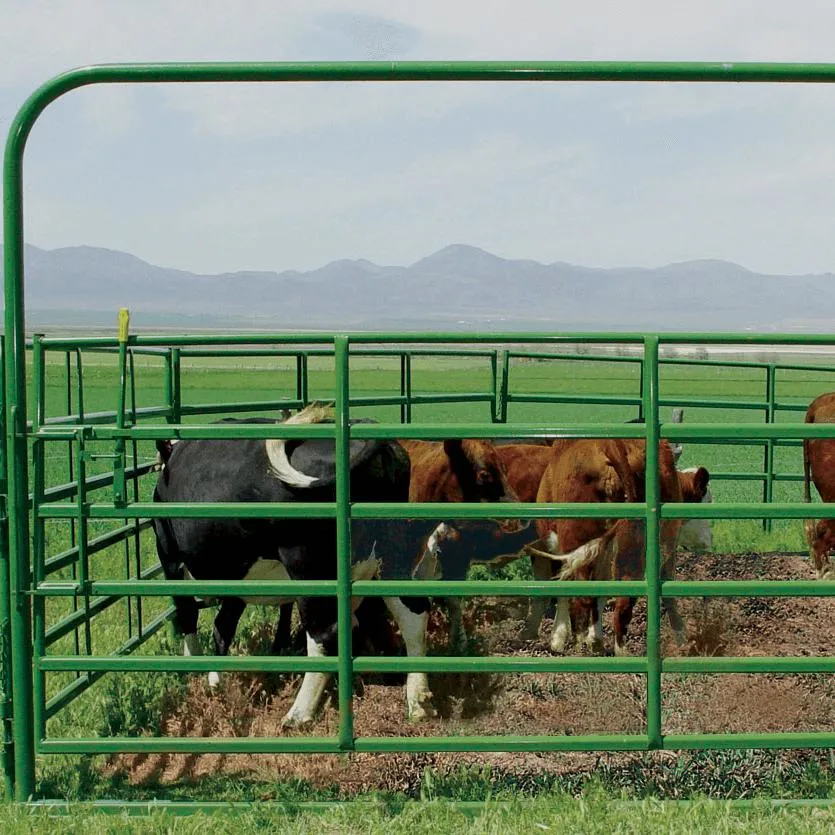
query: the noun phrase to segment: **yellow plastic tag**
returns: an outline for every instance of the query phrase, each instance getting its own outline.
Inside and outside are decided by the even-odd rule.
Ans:
[[[128,342],[129,332],[130,314],[128,308],[120,308],[118,315],[118,340],[120,343],[124,343]]]

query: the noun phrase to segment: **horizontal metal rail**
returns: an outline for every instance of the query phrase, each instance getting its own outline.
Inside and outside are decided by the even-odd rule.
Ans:
[[[396,657],[356,656],[353,660],[353,671],[361,673],[425,672],[430,673],[562,673],[643,674],[647,673],[647,660],[645,656],[611,657],[580,656],[548,657],[493,656],[489,657],[458,656]],[[206,672],[277,672],[294,673],[313,672],[338,673],[338,657],[236,656],[161,657],[147,656],[116,657],[118,655],[96,656],[46,656],[39,659],[40,668],[46,671],[151,672],[201,673]],[[662,659],[662,673],[727,674],[771,673],[776,674],[814,674],[835,672],[835,658],[828,656],[804,657],[669,657]]]
[[[466,520],[565,518],[640,519],[646,516],[646,507],[644,503],[593,504],[571,503],[508,503],[499,505],[484,503],[429,503],[416,504],[379,502],[352,504],[352,516],[357,519],[398,519],[447,521]],[[92,519],[149,518],[199,518],[222,517],[247,518],[336,518],[336,507],[334,502],[258,503],[237,502],[219,503],[177,503],[129,502],[122,506],[105,503],[88,503],[81,514],[76,506],[68,504],[47,504],[40,507],[36,516],[43,519],[72,519],[81,516]],[[662,519],[753,519],[768,516],[777,519],[799,519],[835,513],[835,503],[745,503],[666,503],[661,508]]]
[[[632,580],[557,581],[505,580],[373,580],[352,582],[351,589],[353,596],[426,596],[449,597],[488,596],[572,597],[583,596],[647,596],[646,581]],[[232,580],[227,581],[181,580],[160,582],[92,580],[86,585],[72,581],[40,583],[31,593],[36,596],[121,595],[165,596],[179,594],[212,597],[243,596],[308,597],[336,595],[336,580],[304,581],[276,581]],[[723,597],[745,596],[768,597],[835,597],[835,583],[808,580],[745,580],[689,581],[666,581],[661,584],[661,596],[666,597]]]
[[[356,737],[350,746],[341,746],[335,737],[304,737],[218,738],[210,739],[194,737],[124,737],[39,740],[37,751],[43,754],[181,753],[205,754],[212,753],[338,753],[348,750],[361,753],[538,752],[565,751],[651,751],[650,740],[645,734],[630,735],[499,736]],[[661,738],[660,750],[756,749],[826,748],[832,747],[832,732],[789,732],[782,734],[767,734],[763,733],[668,735]]]

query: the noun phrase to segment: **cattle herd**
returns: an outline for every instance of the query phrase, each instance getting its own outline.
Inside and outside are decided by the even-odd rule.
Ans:
[[[610,518],[550,518],[528,525],[513,519],[513,502],[586,503],[643,502],[645,491],[646,447],[644,440],[559,439],[551,443],[506,443],[467,439],[438,441],[351,440],[349,451],[351,501],[358,502],[496,502],[496,519],[458,523],[453,509],[448,520],[354,520],[351,527],[352,579],[465,579],[472,563],[502,564],[515,559],[528,559],[537,580],[643,579],[645,559],[643,520]],[[210,580],[333,580],[336,576],[336,522],[331,519],[285,518],[154,518],[153,523],[159,559],[166,578]],[[153,498],[158,502],[334,502],[336,471],[333,441],[231,439],[158,442],[160,471]],[[336,653],[337,603],[334,597],[220,598],[213,629],[215,654],[226,655],[247,602],[281,607],[272,651],[288,647],[293,606],[297,604],[309,657]],[[433,601],[419,596],[351,599],[355,642],[361,637],[382,652],[397,652],[401,639],[408,656],[424,656],[429,612]],[[560,597],[551,629],[550,649],[563,654],[572,637],[595,653],[603,652],[602,599]],[[711,502],[707,469],[677,470],[681,448],[662,440],[659,449],[659,477],[662,502]],[[711,533],[708,520],[669,520],[661,522],[662,577],[674,577],[676,549],[711,550]],[[824,501],[835,501],[835,440],[806,440],[804,444],[804,499],[810,501],[812,480]],[[307,672],[294,702],[283,721],[285,727],[302,727],[316,721],[330,674]],[[834,575],[829,552],[835,548],[835,520],[807,521],[806,534],[819,578]],[[189,596],[175,596],[175,626],[184,639],[186,655],[201,653],[197,638],[198,600]],[[408,673],[406,681],[407,715],[414,720],[436,715],[426,673]],[[614,653],[626,654],[625,640],[635,599],[616,598],[613,611]],[[465,645],[459,597],[434,601],[449,609],[450,644],[458,654]],[[520,637],[537,641],[548,598],[533,598]],[[807,422],[835,422],[834,392],[817,398],[808,409]],[[290,425],[332,421],[330,409],[314,404],[285,419]],[[684,624],[673,599],[663,601],[663,609],[679,642],[684,638]],[[277,422],[266,417],[230,421],[242,423]],[[212,672],[208,681],[213,687],[220,679]]]

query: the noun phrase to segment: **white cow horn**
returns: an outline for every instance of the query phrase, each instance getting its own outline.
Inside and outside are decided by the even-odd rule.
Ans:
[[[281,439],[268,439],[266,443],[266,450],[272,473],[281,481],[289,486],[307,488],[319,481],[317,477],[310,476],[298,470],[291,465],[286,451],[286,441]],[[333,411],[332,407],[314,403],[282,422],[289,424],[305,424],[320,423],[326,420],[332,419]]]

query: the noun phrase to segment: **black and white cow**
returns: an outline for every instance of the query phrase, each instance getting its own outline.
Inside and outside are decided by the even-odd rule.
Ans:
[[[167,579],[183,579],[187,574],[198,580],[333,580],[336,576],[336,522],[328,519],[155,518],[154,523],[159,558]],[[335,500],[335,458],[332,440],[296,440],[231,439],[227,440],[188,440],[160,446],[164,463],[154,494],[156,502],[330,502]],[[409,579],[424,545],[436,523],[395,520],[354,520],[352,524],[352,579]],[[351,440],[349,453],[351,501],[407,502],[411,464],[403,448],[395,441]],[[336,653],[336,598],[298,598],[300,617],[306,636],[309,657]],[[400,628],[408,656],[424,655],[429,603],[425,598],[388,598],[383,601]],[[311,724],[319,710],[330,674],[307,673],[294,703],[282,721],[287,728]],[[285,604],[289,599],[224,597],[215,618],[213,634],[217,655],[226,655],[246,603]],[[175,625],[185,639],[186,654],[200,652],[196,634],[198,607],[194,597],[175,596]],[[407,708],[410,719],[419,719],[434,714],[426,673],[410,673],[407,677]],[[288,423],[314,423],[330,420],[327,410],[313,405],[289,419]],[[239,423],[275,422],[267,419],[241,419]],[[354,612],[361,601],[353,599]]]

